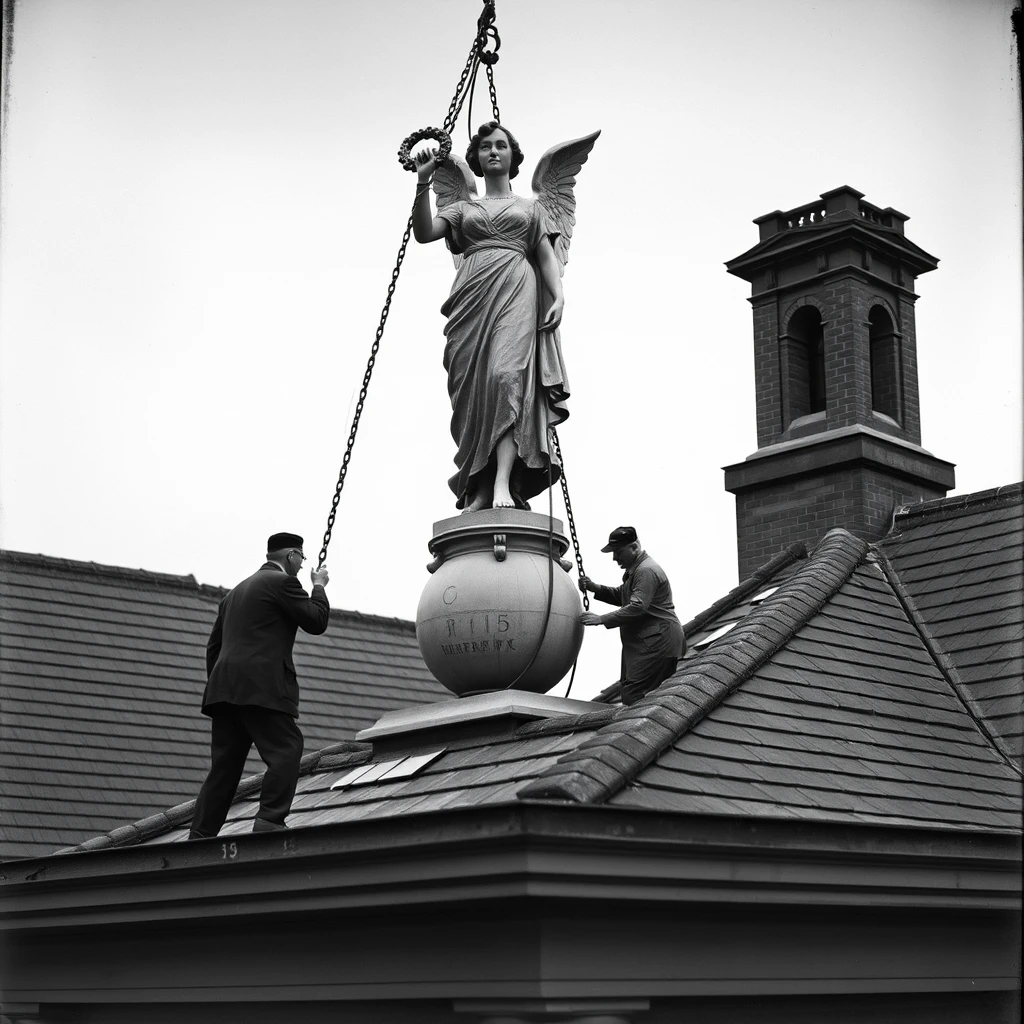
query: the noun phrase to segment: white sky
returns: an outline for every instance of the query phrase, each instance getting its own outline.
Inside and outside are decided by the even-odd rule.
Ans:
[[[0,544],[11,549],[179,574],[230,587],[259,564],[267,534],[283,528],[303,533],[310,556],[319,549],[354,402],[415,186],[394,155],[404,135],[443,120],[474,33],[479,0],[364,2],[334,0],[18,0],[6,94],[0,254]],[[603,133],[581,174],[561,336],[572,388],[571,417],[560,432],[587,572],[608,583],[619,573],[600,547],[612,526],[630,522],[670,575],[684,621],[736,584],[734,497],[724,492],[721,468],[756,450],[749,285],[726,274],[722,264],[757,243],[752,217],[807,202],[843,183],[911,216],[906,234],[942,262],[918,282],[917,328],[924,447],[956,464],[959,494],[1021,478],[1021,180],[1018,82],[1008,0],[497,0],[501,58],[495,69],[501,115],[527,151],[517,189],[526,192],[535,162],[550,145],[601,128]],[[444,245],[409,245],[328,556],[332,605],[413,619],[433,521],[455,514],[447,484],[452,456],[440,310],[454,272]],[[618,634],[588,629],[573,696],[589,697],[618,676]],[[487,115],[486,91],[478,89],[473,121]],[[465,152],[465,110],[454,143]]]

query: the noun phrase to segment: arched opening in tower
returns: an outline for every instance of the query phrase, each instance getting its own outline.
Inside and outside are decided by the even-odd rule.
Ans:
[[[900,337],[887,310],[882,305],[874,305],[869,314],[869,332],[872,411],[887,417],[899,425],[902,415],[900,361]]]
[[[826,411],[824,329],[820,312],[813,306],[804,306],[795,313],[790,320],[786,334],[788,355],[787,392],[787,426],[800,417]]]

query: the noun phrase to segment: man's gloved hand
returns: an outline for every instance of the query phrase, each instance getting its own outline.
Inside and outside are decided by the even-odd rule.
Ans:
[[[318,585],[326,587],[329,580],[329,576],[326,564],[321,567],[311,571],[311,581],[314,586]]]
[[[601,618],[598,614],[584,610],[581,615],[580,621],[585,626],[599,625],[602,624]]]
[[[596,586],[588,576],[582,575],[579,579],[578,584],[580,591],[585,594],[588,590],[592,592],[596,591]]]

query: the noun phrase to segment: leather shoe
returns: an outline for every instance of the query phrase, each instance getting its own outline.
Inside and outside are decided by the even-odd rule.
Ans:
[[[288,826],[282,823],[277,823],[257,817],[254,822],[252,832],[267,832],[272,831],[287,830]]]

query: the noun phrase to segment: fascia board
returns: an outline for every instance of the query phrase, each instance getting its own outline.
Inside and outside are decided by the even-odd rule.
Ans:
[[[1011,910],[1019,907],[1021,887],[1020,837],[1013,834],[827,825],[807,821],[718,819],[536,804],[474,813],[422,815],[417,822],[388,823],[387,834],[354,836],[351,826],[322,826],[288,838],[254,835],[198,843],[146,846],[5,864],[0,893],[0,930],[55,929],[230,918],[280,913],[346,912],[474,903],[494,899],[560,898],[601,902],[631,900],[736,904],[951,907]]]

